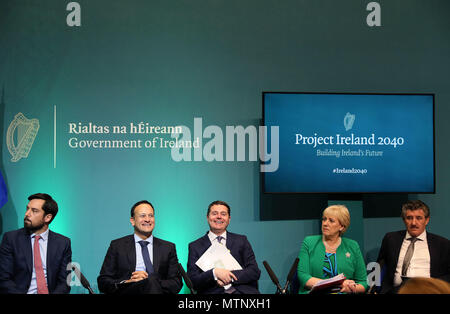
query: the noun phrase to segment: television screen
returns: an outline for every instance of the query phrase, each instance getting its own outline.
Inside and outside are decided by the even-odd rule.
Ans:
[[[279,166],[277,171],[263,173],[264,192],[273,193],[374,193],[378,192],[409,193],[435,193],[434,164],[434,94],[361,94],[339,93],[297,93],[263,92],[263,122],[266,127],[279,126]]]

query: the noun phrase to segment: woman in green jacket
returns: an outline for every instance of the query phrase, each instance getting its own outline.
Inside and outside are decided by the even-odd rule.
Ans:
[[[322,217],[322,235],[310,236],[306,237],[303,241],[299,255],[298,276],[300,283],[300,288],[299,293],[308,293],[315,284],[324,279],[327,279],[343,273],[346,278],[339,287],[338,293],[364,293],[367,287],[367,274],[364,260],[361,251],[357,242],[342,236],[348,228],[350,224],[350,215],[348,209],[343,205],[334,205],[324,209]]]

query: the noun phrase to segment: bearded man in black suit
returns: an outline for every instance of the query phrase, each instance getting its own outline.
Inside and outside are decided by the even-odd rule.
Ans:
[[[70,239],[49,229],[50,224],[58,212],[58,206],[56,202],[50,195],[43,193],[37,193],[28,197],[29,202],[24,217],[24,228],[4,233],[0,248],[0,294],[66,294],[70,292],[70,287],[67,283],[70,273],[67,269],[72,257],[71,244]]]

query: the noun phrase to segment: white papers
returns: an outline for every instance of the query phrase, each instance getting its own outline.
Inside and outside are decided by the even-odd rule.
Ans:
[[[200,257],[196,263],[196,265],[206,272],[207,271],[214,268],[223,268],[229,270],[242,270],[241,266],[231,254],[229,250],[222,244],[214,243],[206,250],[204,254]]]

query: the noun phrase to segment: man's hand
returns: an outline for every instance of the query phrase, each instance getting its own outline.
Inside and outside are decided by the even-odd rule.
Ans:
[[[136,271],[134,272],[133,272],[131,277],[130,279],[126,281],[126,283],[135,282],[137,282],[148,278],[148,273],[144,271]]]
[[[238,280],[236,276],[230,271],[225,269],[217,268],[215,268],[214,271],[215,274],[218,280],[217,280],[219,285],[222,286],[224,286],[229,284],[233,281],[232,280],[236,281]]]

